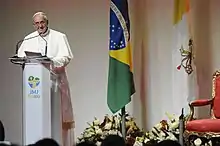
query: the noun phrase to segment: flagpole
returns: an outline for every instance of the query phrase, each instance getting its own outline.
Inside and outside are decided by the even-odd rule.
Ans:
[[[185,123],[184,118],[184,108],[182,108],[182,110],[181,114],[179,118],[179,142],[181,146],[184,146],[183,134],[184,132],[184,121]]]
[[[125,105],[121,110],[121,116],[122,122],[122,126],[121,131],[122,129],[121,133],[122,131],[122,136],[124,139],[125,141],[126,139],[126,127],[125,114],[126,114],[125,109]]]

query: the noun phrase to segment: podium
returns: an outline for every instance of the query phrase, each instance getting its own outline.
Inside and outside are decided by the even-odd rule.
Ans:
[[[56,92],[57,85],[50,83],[56,83],[57,75],[50,70],[52,66],[52,61],[46,57],[20,58],[16,57],[8,58],[12,63],[21,65],[23,74],[22,75],[22,128],[23,140],[22,144],[25,145],[32,144],[39,140],[43,138],[53,138],[59,142],[58,138],[54,138],[53,133],[53,127],[57,127],[61,118],[57,115],[56,118],[52,120],[52,101],[51,97],[58,97],[58,92]],[[54,126],[53,122],[57,124]],[[60,98],[55,98],[58,99]]]

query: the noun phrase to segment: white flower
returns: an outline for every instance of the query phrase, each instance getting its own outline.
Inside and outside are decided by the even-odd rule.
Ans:
[[[160,141],[164,140],[166,135],[164,134],[166,133],[160,132],[158,135],[158,137],[155,137]]]
[[[167,112],[165,113],[170,121],[174,120],[175,119],[175,115],[174,114],[170,114]]]
[[[142,146],[143,144],[141,142],[135,141],[136,142],[132,145],[135,146]]]
[[[120,123],[120,119],[117,117],[114,118],[115,122],[115,128],[119,127]]]
[[[105,135],[103,133],[100,138],[104,140],[105,139]]]
[[[97,141],[96,144],[97,146],[101,146],[101,142]]]
[[[149,132],[147,132],[146,131],[145,136],[149,136]]]
[[[135,141],[137,141],[141,143],[143,143],[144,139],[144,137],[136,137]]]
[[[121,138],[122,136],[122,135],[120,131],[118,131],[118,134]]]
[[[77,143],[83,142],[84,140],[82,135],[80,135],[77,139]]]
[[[145,138],[144,143],[146,143],[151,140],[147,138]]]
[[[108,131],[103,131],[103,135],[104,137],[108,135]]]
[[[160,134],[158,133],[159,129],[155,127],[152,129],[152,133],[153,132],[157,134]]]
[[[95,130],[100,129],[98,126],[95,126],[93,127]]]
[[[159,133],[159,137],[163,138],[164,137],[167,135],[162,131]]]
[[[110,130],[109,133],[111,135],[117,135],[119,133],[115,130]]]
[[[176,129],[174,132],[174,133],[179,134],[179,129]]]
[[[198,138],[195,140],[194,141],[195,146],[199,146],[203,143],[202,142],[200,138]]]
[[[110,122],[106,124],[105,127],[106,130],[110,130],[112,126],[112,123]]]
[[[177,139],[172,133],[168,133],[169,136],[166,138],[174,141],[178,140]]]
[[[99,128],[100,129],[96,129],[95,133],[98,134],[102,135],[100,134],[102,134],[102,130]]]
[[[154,139],[154,134],[151,132],[149,132],[149,137],[150,139]]]
[[[163,124],[159,123],[154,126],[154,127],[158,129],[161,129],[162,127],[162,125]]]
[[[85,133],[84,136],[86,138],[88,138],[92,136],[92,134],[90,133]]]
[[[212,146],[212,141],[211,140],[208,142],[209,146]]]
[[[111,121],[113,121],[113,116],[111,116],[107,115],[107,118]]]
[[[137,141],[136,140],[133,146],[143,146],[143,144],[141,142]]]
[[[94,132],[94,129],[93,128],[89,128],[84,131],[86,132]]]
[[[170,124],[171,131],[172,130],[176,130],[174,129],[178,128],[179,124],[179,121],[176,121]]]
[[[77,138],[79,139],[83,139],[83,136],[81,135]]]
[[[100,123],[101,122],[97,119],[96,118],[93,122],[95,126],[98,126]]]

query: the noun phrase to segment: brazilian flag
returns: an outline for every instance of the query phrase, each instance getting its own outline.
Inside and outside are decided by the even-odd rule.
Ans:
[[[128,5],[127,0],[111,0],[110,7],[110,26],[109,53],[109,66],[108,81],[107,102],[109,109],[113,112],[111,113],[115,113],[124,107],[131,101],[131,97],[135,92],[134,81],[133,79],[131,50],[130,45],[130,24],[128,12]]]

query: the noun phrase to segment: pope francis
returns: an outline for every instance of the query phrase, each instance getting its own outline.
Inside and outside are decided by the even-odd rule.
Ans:
[[[31,33],[24,38],[29,40],[25,41],[23,41],[18,51],[18,57],[25,57],[25,51],[35,52],[39,52],[43,55],[45,55],[51,59],[53,61],[54,67],[53,71],[59,75],[58,79],[60,92],[61,94],[61,106],[62,112],[61,110],[62,116],[62,130],[63,146],[72,145],[73,145],[73,135],[70,136],[72,129],[73,131],[74,124],[72,107],[69,86],[66,74],[65,68],[73,57],[66,35],[60,32],[53,30],[48,27],[48,19],[45,13],[43,12],[38,12],[33,15],[33,25],[36,31],[32,33]],[[27,38],[32,38],[31,40]],[[47,52],[46,50],[47,47]]]

